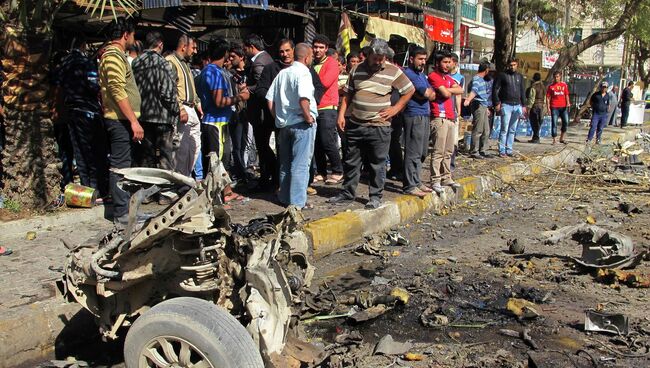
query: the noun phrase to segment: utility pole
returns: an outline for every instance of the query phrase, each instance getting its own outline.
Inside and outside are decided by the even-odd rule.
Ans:
[[[462,18],[461,14],[462,0],[455,0],[454,7],[454,28],[453,32],[454,40],[454,52],[460,55],[461,43],[461,26]]]
[[[564,47],[570,47],[570,39],[569,41],[571,26],[571,9],[570,4],[571,6],[570,0],[565,0],[564,26],[565,34]],[[563,80],[568,81],[568,74],[569,74],[568,70],[562,71]]]

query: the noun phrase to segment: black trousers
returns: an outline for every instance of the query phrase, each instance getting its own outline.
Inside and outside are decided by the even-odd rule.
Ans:
[[[390,173],[397,176],[402,175],[404,170],[404,161],[401,142],[404,126],[404,118],[401,113],[392,118],[391,124],[392,130],[391,135],[389,152],[390,168]]]
[[[621,111],[622,115],[621,118],[621,122],[620,126],[623,127],[627,125],[627,121],[629,116],[630,105],[628,104],[622,104],[621,107]]]
[[[104,124],[110,148],[109,164],[111,168],[119,169],[131,167],[133,161],[132,152],[132,133],[129,122],[125,120],[119,120],[105,119]],[[115,219],[128,213],[130,194],[117,186],[120,176],[111,171],[109,176],[110,186],[110,190],[113,200],[113,213]]]
[[[228,138],[228,124],[216,125],[201,123],[201,149],[203,157],[203,169],[204,173],[210,172],[211,168],[209,166],[209,155],[211,152],[215,152],[226,168],[230,166],[230,160],[231,148],[230,141]]]
[[[69,117],[67,112],[62,118],[54,122],[53,129],[58,148],[58,157],[62,164],[60,172],[62,176],[60,186],[62,193],[67,184],[73,182],[73,172],[74,168],[73,164],[74,156],[74,152],[70,136],[69,126],[67,120]]]
[[[350,122],[346,124],[345,131],[347,143],[344,164],[344,175],[343,190],[342,194],[353,199],[356,195],[356,191],[360,178],[360,174],[362,163],[367,162],[369,170],[369,195],[370,199],[381,199],[385,181],[386,173],[386,160],[389,150],[391,131],[391,127],[387,126],[373,126],[361,125]]]
[[[268,109],[261,106],[256,103],[252,106],[249,106],[251,123],[253,127],[253,133],[259,160],[260,174],[260,183],[270,183],[277,186],[279,173],[276,155],[270,146],[270,139],[275,127],[274,119]]]
[[[314,155],[317,173],[323,176],[327,176],[327,163],[329,159],[331,170],[333,174],[343,174],[343,167],[339,151],[338,141],[337,122],[338,112],[334,109],[329,110],[319,110],[318,112],[316,137]]]
[[[422,163],[426,158],[428,151],[430,132],[430,116],[424,116],[404,117],[404,160],[403,189],[406,192],[421,186],[421,177]]]
[[[173,133],[173,126],[169,124],[142,122],[141,125],[144,131],[144,137],[140,144],[133,145],[134,151],[134,165],[140,167],[148,167],[169,170],[173,170],[175,166],[173,158],[173,149],[172,145]]]
[[[232,115],[231,121],[228,126],[230,135],[232,153],[231,172],[232,179],[246,179],[246,169],[245,152],[247,147],[248,127],[248,120],[244,118],[246,114],[242,112],[237,112]]]
[[[533,133],[532,140],[539,140],[540,138],[539,133],[540,135],[540,130],[542,125],[543,113],[542,108],[538,106],[533,106],[531,109],[529,114],[530,122]]]

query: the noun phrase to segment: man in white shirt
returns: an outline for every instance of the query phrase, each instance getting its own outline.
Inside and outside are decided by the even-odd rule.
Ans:
[[[301,209],[307,207],[307,187],[309,183],[309,169],[313,155],[316,130],[317,106],[314,96],[314,87],[309,69],[313,59],[313,52],[310,46],[304,42],[295,46],[294,52],[295,60],[291,66],[280,71],[272,83],[266,95],[268,106],[274,117],[277,131],[280,190],[278,196],[280,202],[286,206],[293,205]]]

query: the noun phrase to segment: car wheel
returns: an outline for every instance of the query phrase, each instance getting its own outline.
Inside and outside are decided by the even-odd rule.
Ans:
[[[124,354],[126,367],[131,368],[163,367],[204,368],[263,368],[264,366],[259,350],[246,330],[236,319],[225,310],[205,300],[187,297],[179,297],[160,303],[146,312],[135,321],[126,336]]]

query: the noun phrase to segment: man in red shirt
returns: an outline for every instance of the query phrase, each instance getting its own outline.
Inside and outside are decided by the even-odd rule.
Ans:
[[[313,67],[318,74],[325,91],[317,107],[318,109],[317,128],[314,155],[317,175],[313,178],[317,181],[324,180],[326,184],[337,184],[341,182],[343,177],[343,166],[339,152],[338,141],[337,122],[339,98],[338,89],[339,68],[337,59],[326,55],[329,45],[329,41],[325,35],[316,34],[312,42],[314,61]],[[327,177],[327,163],[329,159],[332,174]]]
[[[454,150],[456,135],[456,116],[453,95],[461,95],[464,91],[449,74],[452,67],[452,55],[447,51],[441,51],[435,57],[436,69],[428,75],[428,80],[436,93],[436,98],[431,103],[431,113],[433,118],[431,122],[431,134],[434,144],[431,160],[431,179],[432,189],[440,195],[443,191],[443,185],[456,189],[461,186],[451,179],[451,156]]]
[[[546,95],[547,103],[547,108],[550,109],[552,127],[551,131],[554,145],[556,143],[557,131],[557,125],[558,117],[561,118],[562,122],[560,138],[560,143],[566,144],[564,137],[568,127],[568,123],[569,119],[568,114],[570,107],[570,102],[568,85],[561,80],[561,73],[557,70],[554,74],[554,83],[548,86]]]

